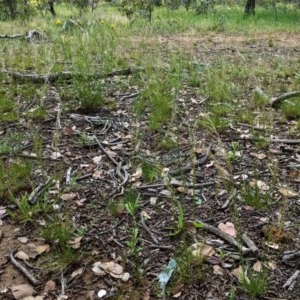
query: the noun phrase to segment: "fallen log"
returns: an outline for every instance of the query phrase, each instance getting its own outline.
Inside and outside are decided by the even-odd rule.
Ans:
[[[53,83],[60,80],[63,81],[69,81],[73,79],[87,80],[87,81],[91,80],[95,80],[99,79],[112,77],[117,76],[127,76],[132,74],[138,71],[140,69],[130,68],[132,67],[126,69],[118,70],[103,74],[99,73],[91,74],[73,73],[68,71],[64,71],[59,73],[39,74],[25,74],[17,71],[13,72],[12,71],[4,70],[4,72],[10,76],[16,81],[26,82],[30,82],[36,84],[40,84]]]

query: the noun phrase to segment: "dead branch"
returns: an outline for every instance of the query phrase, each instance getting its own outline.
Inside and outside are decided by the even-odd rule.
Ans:
[[[100,149],[107,157],[116,167],[116,173],[122,181],[117,187],[117,188],[112,191],[108,196],[112,196],[116,191],[121,189],[122,191],[123,186],[126,184],[129,179],[129,175],[125,167],[122,167],[122,162],[119,162],[119,163],[108,153],[95,135],[94,134],[94,139],[97,143]],[[121,173],[123,172],[124,174]]]
[[[236,195],[236,189],[233,189],[232,193],[231,194],[227,199],[226,201],[221,208],[221,209],[225,209],[230,205],[231,201]]]
[[[207,155],[204,155],[204,157],[198,160],[193,163],[189,163],[185,166],[174,170],[170,170],[169,173],[170,175],[174,176],[185,173],[202,164],[208,159]]]
[[[134,98],[140,95],[140,93],[138,92],[130,94],[127,95],[124,95],[121,97],[119,99],[120,102],[125,100],[128,99]]]
[[[294,91],[292,92],[288,92],[280,95],[271,99],[271,106],[274,108],[278,108],[281,103],[285,100],[296,97],[299,97],[300,95],[300,91]]]
[[[252,250],[243,246],[239,243],[231,236],[215,227],[211,225],[205,223],[199,220],[196,220],[196,222],[201,224],[203,229],[208,231],[220,237],[224,240],[228,242],[229,244],[233,246],[239,250],[241,250],[243,254],[247,254],[248,253]]]
[[[141,215],[141,224],[143,227],[147,232],[150,236],[153,241],[156,245],[160,243],[159,242],[151,231],[146,224],[144,220],[144,218],[142,214]]]
[[[17,71],[13,72],[6,70],[2,71],[11,76],[15,81],[26,82],[30,82],[36,84],[40,84],[53,83],[60,80],[63,81],[69,81],[73,79],[90,81],[91,80],[96,80],[104,78],[108,78],[116,76],[127,76],[133,74],[139,70],[131,67],[126,69],[113,71],[109,73],[103,74],[91,74],[73,73],[68,71],[64,71],[60,73],[38,74],[25,74]]]
[[[9,257],[9,258],[11,262],[26,278],[35,286],[39,284],[39,281],[23,266],[14,258],[14,254],[15,250],[14,250],[10,252]]]
[[[70,19],[68,22],[72,24],[74,26],[79,28],[83,33],[87,33],[87,32],[77,21]]]
[[[41,195],[45,189],[51,181],[52,180],[51,178],[47,180],[45,184],[39,184],[39,186],[32,191],[28,198],[28,202],[32,203],[30,204],[35,204],[37,200],[37,197]]]
[[[300,139],[271,139],[270,141],[273,143],[280,143],[293,145],[300,144]]]
[[[69,167],[66,174],[66,184],[69,184],[71,180],[71,177],[72,167]]]
[[[294,275],[290,276],[283,286],[283,288],[290,288],[290,287],[293,283],[294,282],[296,281],[300,273],[299,269],[298,271],[297,269],[293,274]]]
[[[208,149],[207,149],[205,154],[204,155],[201,159],[197,160],[194,162],[189,163],[185,166],[174,170],[169,171],[169,174],[173,176],[179,175],[189,171],[198,166],[202,164],[207,160],[208,156],[210,153],[211,145],[209,145]]]
[[[11,39],[20,38],[24,38],[24,35],[22,34],[16,34],[10,35],[4,34],[6,35],[0,35],[0,38],[6,38]]]
[[[298,251],[296,252],[288,253],[283,255],[282,260],[285,263],[296,260],[296,259],[300,258],[300,251]]]
[[[185,183],[181,182],[175,183],[177,182],[171,183],[173,182],[167,182],[169,183],[165,183],[153,184],[137,186],[136,188],[139,189],[163,188],[168,186],[179,187],[184,186],[182,187],[191,188],[199,188],[204,187],[211,186],[215,184],[215,182],[196,183]]]
[[[62,102],[58,103],[57,108],[57,114],[56,123],[58,128],[61,129],[62,129],[61,123],[60,118],[61,120],[60,116],[61,118],[61,103]]]
[[[259,252],[258,251],[258,249],[254,242],[248,237],[246,233],[245,233],[240,237],[242,237],[242,241],[250,248],[253,253]]]

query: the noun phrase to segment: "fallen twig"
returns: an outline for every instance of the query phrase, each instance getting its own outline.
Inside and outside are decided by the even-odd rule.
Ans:
[[[28,81],[37,84],[53,83],[59,80],[68,81],[75,79],[85,80],[87,81],[118,76],[125,76],[130,75],[139,70],[131,67],[126,69],[113,71],[108,73],[102,74],[101,73],[97,74],[91,74],[73,73],[68,71],[64,71],[60,73],[40,74],[24,74],[20,72],[13,72],[6,70],[3,71],[10,75],[14,80],[19,81]]]
[[[24,38],[26,37],[22,34],[16,34],[10,35],[4,34],[6,35],[0,35],[0,38],[6,38],[10,39],[19,38]]]
[[[59,299],[66,299],[65,292],[67,281],[64,277],[63,271],[61,274],[61,292],[59,296]]]
[[[252,250],[243,246],[239,243],[231,236],[215,227],[211,225],[205,223],[199,220],[196,220],[196,222],[201,224],[203,229],[208,231],[220,237],[231,245],[242,251],[243,254],[247,254],[248,253]]]
[[[274,143],[278,143],[291,144],[291,145],[296,144],[300,144],[300,139],[271,139],[270,141]]]
[[[283,288],[289,288],[290,291],[290,286],[296,281],[300,273],[299,269],[298,271],[297,269],[293,274],[294,275],[290,276],[283,286]]]
[[[140,93],[138,92],[130,94],[127,95],[124,95],[121,97],[119,99],[120,102],[125,100],[128,99],[134,98],[138,96]]]
[[[296,252],[288,253],[283,255],[282,260],[282,261],[286,263],[286,262],[293,261],[299,258],[300,258],[300,251],[298,251]]]
[[[254,242],[248,237],[246,233],[245,233],[243,234],[242,235],[242,241],[250,248],[253,253],[259,252],[258,251],[258,249]]]
[[[59,129],[62,129],[60,118],[61,114],[61,103],[58,103],[57,108],[57,116],[56,120],[57,126]]]
[[[47,182],[43,184],[39,184],[39,186],[32,191],[28,198],[28,202],[32,203],[30,204],[35,204],[37,200],[37,197],[41,195],[44,190],[48,185],[51,182],[52,178],[50,178],[46,181]]]
[[[299,97],[300,95],[300,91],[295,91],[291,92],[288,92],[278,96],[271,99],[271,106],[274,108],[278,108],[279,106],[284,100],[289,99],[295,97]]]
[[[72,167],[69,167],[66,174],[66,184],[69,184],[71,180],[71,177]]]
[[[112,191],[108,196],[109,196],[113,195],[116,191],[122,189],[129,179],[129,175],[127,171],[123,166],[122,168],[122,162],[118,163],[105,149],[100,142],[96,136],[95,135],[93,136],[98,145],[100,149],[107,157],[116,167],[116,173],[122,181],[117,187],[117,188]],[[123,171],[124,174],[123,175],[121,171]]]
[[[273,138],[267,139],[269,138],[265,137],[270,143],[280,143],[294,145],[300,144],[300,139],[287,139]],[[251,137],[235,137],[235,140],[248,141],[259,141],[260,139],[261,138]],[[223,143],[224,142],[232,141],[232,139],[228,140],[227,139],[223,139]]]
[[[170,175],[174,176],[185,173],[191,170],[192,170],[192,168],[196,167],[204,163],[207,159],[208,158],[207,155],[205,155],[200,159],[198,160],[193,163],[189,163],[185,166],[174,170],[171,170],[167,173]]]
[[[159,242],[149,228],[146,224],[144,220],[144,218],[142,214],[141,215],[141,224],[143,227],[147,232],[148,233],[155,244],[159,244]]]
[[[169,186],[180,187],[182,186],[188,188],[198,188],[202,187],[211,186],[215,184],[215,182],[196,183],[185,183],[177,182],[179,183],[173,182],[175,183],[169,182],[168,183],[164,183],[154,184],[144,185],[138,186],[135,188],[140,189],[144,189],[159,188],[163,188]]]
[[[39,284],[39,281],[23,266],[14,258],[14,252],[15,252],[14,250],[10,252],[9,257],[9,258],[11,262],[26,278],[35,286]]]
[[[226,201],[221,208],[221,209],[225,209],[229,206],[231,201],[236,195],[236,189],[233,189],[233,190],[232,194],[228,197]]]

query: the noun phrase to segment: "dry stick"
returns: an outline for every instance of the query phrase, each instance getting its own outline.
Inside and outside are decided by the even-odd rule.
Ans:
[[[15,250],[14,250],[10,252],[9,257],[9,258],[11,262],[26,278],[35,286],[39,284],[39,281],[23,266],[14,258],[14,254]]]
[[[62,299],[60,298],[64,299],[65,297],[65,292],[67,280],[64,278],[64,275],[62,271],[61,276],[61,292],[59,296],[61,296],[58,298]]]
[[[295,282],[297,279],[300,273],[299,269],[298,271],[297,269],[291,277],[289,277],[289,278],[285,283],[283,286],[283,288],[289,288],[293,282]]]
[[[124,167],[121,167],[121,162],[119,163],[107,152],[98,139],[94,134],[94,138],[100,148],[100,149],[116,167],[116,171],[117,175],[121,178],[122,181],[121,184],[119,184],[117,188],[112,191],[108,196],[110,196],[115,193],[115,191],[121,188],[125,185],[129,178],[129,174],[128,173]],[[125,175],[124,176],[121,172],[121,170],[123,171]]]
[[[194,163],[189,163],[185,166],[174,170],[171,170],[167,173],[170,175],[175,176],[189,171],[194,167],[198,166],[202,164],[207,160],[208,156],[206,155],[204,155],[204,157],[198,160]],[[209,153],[209,150],[208,151]]]
[[[83,180],[92,176],[94,174],[92,173],[88,173],[75,179],[76,182]]]
[[[0,35],[0,38],[7,38],[11,39],[18,38],[24,38],[26,37],[22,34],[16,34],[10,35],[4,34],[6,35]]]
[[[6,70],[3,71],[10,75],[14,80],[19,81],[29,81],[33,83],[38,84],[53,83],[59,80],[63,80],[68,81],[75,78],[80,79],[90,80],[94,80],[111,77],[125,75],[130,75],[139,70],[132,68],[126,68],[128,69],[119,70],[104,74],[88,74],[72,73],[68,71],[64,71],[60,73],[53,73],[41,75],[35,74],[23,74],[19,72],[13,72]]]
[[[258,251],[258,249],[254,242],[248,237],[246,233],[243,233],[241,237],[243,242],[250,248],[253,253],[259,252]]]
[[[145,189],[158,188],[162,188],[168,186],[180,187],[183,186],[189,188],[193,188],[191,187],[197,188],[209,186],[211,186],[215,184],[215,182],[195,183],[197,184],[190,183],[186,184],[187,183],[175,183],[169,182],[171,183],[162,183],[158,184],[144,185],[138,186],[135,188],[140,189]]]
[[[300,256],[300,251],[295,252],[291,253],[290,253],[283,255],[282,260],[283,262],[287,262],[295,260],[299,258]]]
[[[226,233],[222,231],[211,225],[205,223],[200,220],[196,220],[196,222],[201,224],[203,229],[204,229],[220,237],[231,245],[237,248],[242,251],[243,254],[247,254],[247,253],[251,252],[251,249],[244,247],[239,243],[232,237]]]
[[[271,139],[270,141],[274,143],[281,143],[293,145],[300,144],[300,139]]]
[[[28,202],[32,203],[30,204],[35,204],[37,200],[37,197],[42,194],[43,191],[45,187],[49,184],[52,179],[50,178],[46,181],[47,182],[43,184],[39,184],[39,186],[32,191],[28,198]]]
[[[66,184],[69,184],[71,180],[71,177],[72,167],[69,167],[66,174]]]
[[[285,139],[276,138],[272,139],[269,139],[270,143],[280,143],[294,145],[300,144],[300,139]],[[250,137],[248,138],[244,138],[236,137],[235,140],[248,141],[256,141],[259,139],[257,138]],[[232,141],[232,139],[228,140],[229,139],[223,139],[223,143],[225,141]]]
[[[158,245],[154,244],[156,245],[152,244],[147,245],[151,248],[167,249],[171,249],[174,247],[170,245]]]
[[[297,281],[295,279],[295,282],[294,280],[288,288],[288,291],[292,291],[293,290],[295,285],[296,285]]]
[[[79,23],[71,19],[70,20],[69,19],[70,23],[74,24],[73,25],[78,27],[83,33],[87,33],[87,32],[82,26],[81,27]]]
[[[61,103],[58,103],[57,108],[57,120],[56,118],[57,123],[57,127],[60,129],[62,129],[60,118],[61,114]]]
[[[229,206],[231,201],[236,195],[236,188],[235,190],[234,188],[232,193],[228,198],[221,208],[221,209],[225,209]]]
[[[148,233],[155,244],[159,244],[159,242],[149,228],[146,224],[144,220],[144,218],[141,212],[141,223],[143,227],[147,232]]]
[[[291,92],[288,92],[281,95],[277,97],[273,97],[271,100],[271,106],[274,108],[278,108],[278,107],[281,103],[283,101],[287,99],[289,99],[295,97],[299,97],[300,95],[300,91],[295,91]]]
[[[203,99],[199,102],[198,101],[198,105],[200,105],[204,103],[211,98],[209,97],[207,97]]]
[[[127,95],[122,96],[119,100],[120,102],[125,100],[128,99],[134,98],[138,96],[139,96],[139,94],[141,93],[137,92],[135,93],[134,93]]]

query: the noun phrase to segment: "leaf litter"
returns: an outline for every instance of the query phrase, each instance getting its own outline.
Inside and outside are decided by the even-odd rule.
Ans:
[[[176,149],[167,151],[160,149],[157,143],[157,135],[153,134],[145,127],[138,156],[149,159],[162,167],[162,177],[167,178],[170,172],[188,166],[193,151],[197,157],[205,154],[210,146],[215,157],[207,157],[204,163],[186,173],[180,173],[170,180],[145,181],[143,171],[140,167],[131,165],[125,156],[134,151],[131,144],[136,126],[131,118],[130,108],[133,104],[130,99],[119,104],[120,111],[113,112],[88,112],[94,120],[80,113],[74,118],[63,111],[62,128],[75,128],[64,136],[59,150],[48,151],[50,161],[44,171],[50,176],[59,171],[62,175],[58,185],[50,189],[48,201],[57,207],[58,214],[63,222],[67,211],[71,216],[72,224],[81,228],[81,234],[70,237],[67,244],[89,254],[77,263],[64,270],[64,274],[52,275],[46,272],[32,271],[40,276],[49,295],[66,299],[70,295],[85,296],[87,290],[101,298],[123,284],[124,295],[134,291],[145,299],[156,299],[160,292],[152,281],[158,281],[162,292],[174,288],[174,296],[189,298],[201,288],[206,298],[210,294],[220,299],[229,290],[232,280],[230,273],[237,277],[245,275],[239,261],[239,251],[226,241],[219,242],[214,234],[200,227],[194,231],[187,220],[182,228],[189,233],[189,246],[198,244],[195,254],[209,258],[204,263],[205,280],[193,289],[180,282],[176,282],[178,271],[170,257],[181,258],[176,250],[183,249],[181,235],[170,238],[168,228],[174,228],[178,222],[176,206],[173,201],[180,199],[184,208],[184,218],[193,220],[200,219],[218,228],[233,238],[237,235],[235,227],[229,220],[236,220],[231,208],[237,205],[240,223],[234,222],[240,232],[247,232],[251,239],[268,257],[268,261],[264,263],[272,270],[280,268],[280,272],[273,272],[271,278],[273,283],[267,291],[267,296],[296,297],[300,294],[298,285],[291,291],[282,288],[286,278],[279,274],[290,274],[295,266],[282,264],[279,250],[294,252],[299,251],[298,235],[296,229],[291,228],[291,238],[284,244],[280,239],[275,243],[261,231],[265,223],[275,222],[281,226],[281,221],[274,212],[279,208],[286,207],[284,218],[297,227],[298,213],[298,192],[297,180],[300,173],[289,163],[291,157],[297,161],[297,146],[292,145],[287,154],[281,144],[272,143],[269,150],[258,151],[246,125],[241,123],[218,135],[224,144],[221,148],[218,141],[202,130],[196,131],[198,143],[192,151],[186,142]],[[40,267],[55,247],[36,237],[34,228],[28,227],[21,228],[21,234],[10,227],[6,216],[3,220],[1,246],[5,244],[5,251],[1,249],[1,265],[4,269],[1,279],[6,286],[13,286],[12,294],[17,297],[22,291],[32,297],[31,288],[20,286],[22,277],[5,262],[5,257],[11,250],[31,243],[35,244],[36,260],[30,262]],[[126,176],[126,170],[130,173],[126,190],[133,181],[142,199],[138,206],[146,220],[148,229],[159,237],[159,244],[154,245],[145,227],[139,226],[137,248],[141,250],[137,260],[127,256],[127,242],[130,238],[133,224],[125,210],[114,211],[121,197],[126,195],[123,186],[118,188]],[[239,189],[245,182],[254,190],[272,194],[275,208],[267,212],[259,210],[250,205],[251,209],[241,209],[247,206],[240,194],[233,198],[227,208],[222,208],[230,193],[219,193],[232,180],[231,173],[235,176],[234,183]],[[199,110],[205,109],[204,104],[200,106],[196,100],[189,102],[190,94],[197,99],[197,91],[187,87],[180,96],[183,116],[178,117],[178,124],[172,129],[179,135],[187,137],[184,120],[197,120]],[[226,36],[222,36],[225,44],[209,54],[198,48],[195,57],[201,61],[204,56],[210,64],[221,52],[234,62],[236,58],[232,53],[233,44],[226,42]],[[91,123],[101,117],[109,121],[111,130],[107,130],[101,138],[106,154],[94,145]],[[226,163],[226,153],[234,154],[227,143],[241,139],[242,151],[238,151],[237,161],[230,170]],[[254,48],[248,48],[253,58],[261,57],[262,53],[268,57],[273,49],[266,48],[262,40],[254,41]],[[52,141],[48,128],[55,128],[55,121],[41,127],[49,150]],[[277,136],[287,137],[288,126],[277,122],[275,117],[275,129]],[[278,160],[280,171],[277,178],[270,172],[267,163]],[[71,134],[87,134],[88,145],[79,145]],[[143,285],[136,289],[135,274],[137,264],[143,275]],[[71,181],[76,182],[79,187],[67,186],[64,181],[70,164],[72,168]],[[28,261],[27,257],[32,258],[28,249],[20,250],[17,259]],[[37,167],[35,181],[37,185],[45,181]],[[259,260],[250,266],[258,273],[262,265]],[[248,44],[240,42],[234,46],[234,51],[243,49]],[[284,47],[277,49],[289,55],[294,51]],[[96,132],[101,136],[100,131],[106,127],[95,123]],[[0,216],[5,215],[8,205],[6,201],[0,212]],[[264,130],[266,125],[258,122],[255,130]],[[244,292],[239,288],[236,299],[243,299]],[[193,180],[202,187],[187,187]],[[45,105],[51,108],[54,104],[45,98]],[[143,120],[137,125],[141,128],[147,124],[147,120]],[[283,206],[279,206],[285,197],[290,201]],[[121,136],[128,136],[115,144],[114,140]],[[198,206],[193,205],[196,198],[202,199]],[[111,83],[119,89],[118,83],[111,78]],[[31,149],[25,155],[31,156],[35,152]],[[56,205],[57,196],[64,202]],[[75,286],[78,281],[85,291]],[[124,78],[127,88],[134,90]],[[104,196],[112,192],[108,201]],[[68,279],[63,291],[65,275]],[[258,167],[254,171],[253,162]],[[198,238],[202,241],[194,243]],[[243,242],[244,247],[250,247]],[[275,285],[279,290],[274,291]]]

